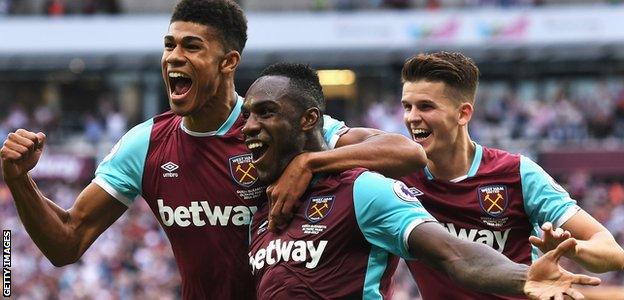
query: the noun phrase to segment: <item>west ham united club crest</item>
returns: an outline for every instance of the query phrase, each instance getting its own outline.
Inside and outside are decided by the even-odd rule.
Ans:
[[[320,196],[312,197],[308,202],[306,210],[306,218],[311,222],[315,223],[325,218],[331,212],[333,205],[335,196]]]
[[[493,217],[497,217],[501,216],[507,207],[508,203],[508,199],[507,190],[506,186],[502,185],[491,185],[487,186],[483,186],[478,188],[478,194],[480,205],[485,212],[489,215]]]
[[[231,175],[235,182],[244,187],[249,187],[253,185],[256,181],[258,177],[257,171],[254,166],[252,160],[252,154],[249,153],[247,154],[240,155],[229,158],[229,164]]]

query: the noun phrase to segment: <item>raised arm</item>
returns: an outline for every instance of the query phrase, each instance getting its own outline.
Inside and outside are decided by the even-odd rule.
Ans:
[[[9,135],[0,151],[4,180],[12,193],[18,214],[25,228],[35,243],[48,259],[56,266],[62,266],[75,262],[86,250],[101,233],[123,214],[127,207],[115,199],[97,185],[91,184],[81,192],[71,209],[65,210],[44,196],[28,173],[37,163],[43,151],[46,136],[42,133],[37,134],[21,129]]]
[[[582,299],[582,295],[576,290],[571,288],[572,284],[595,285],[601,283],[598,278],[572,274],[561,268],[557,263],[560,257],[575,246],[576,240],[569,239],[559,245],[554,250],[547,253],[530,267],[515,263],[493,249],[483,244],[464,241],[452,236],[438,224],[429,222],[417,226],[409,235],[408,242],[410,253],[417,258],[434,267],[443,271],[456,282],[468,288],[487,293],[513,295],[525,294],[532,299],[563,299],[563,293],[575,299]]]
[[[619,270],[624,270],[624,251],[609,231],[590,215],[583,210],[579,210],[559,228],[554,228],[551,223],[546,223],[542,225],[543,234],[541,238],[530,236],[530,242],[537,247],[543,252],[553,249],[564,240],[569,237],[574,237],[578,242],[575,248],[572,249],[567,256],[586,269],[592,272],[597,273]]]
[[[295,157],[284,171],[278,180],[267,189],[267,194],[272,206],[270,217],[269,229],[274,230],[277,225],[289,220],[298,203],[299,198],[305,191],[314,173],[329,172],[340,172],[357,167],[363,167],[383,174],[389,177],[398,177],[423,168],[426,164],[426,155],[423,148],[418,144],[400,134],[386,133],[380,130],[365,128],[352,128],[340,136],[335,149],[310,153],[304,153]]]

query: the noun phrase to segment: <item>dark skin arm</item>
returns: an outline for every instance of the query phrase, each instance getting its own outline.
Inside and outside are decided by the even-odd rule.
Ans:
[[[65,210],[43,195],[28,173],[37,163],[43,150],[45,137],[42,133],[36,134],[23,130],[10,134],[0,152],[2,160],[3,177],[13,196],[18,214],[26,230],[35,243],[47,258],[56,266],[63,266],[77,261],[98,236],[123,214],[127,207],[115,199],[97,185],[92,183],[82,191],[71,209]]]
[[[512,295],[519,295],[524,294],[533,299],[563,299],[564,294],[576,299],[583,299],[582,294],[571,288],[572,284],[595,285],[600,283],[600,279],[583,275],[577,275],[567,272],[558,265],[559,258],[576,245],[576,240],[570,239],[562,243],[554,250],[549,252],[533,263],[531,267],[513,262],[500,253],[483,244],[463,241],[449,234],[443,227],[436,223],[430,222],[417,226],[410,234],[408,243],[411,254],[430,266],[443,271],[456,282],[468,288],[486,293]]]
[[[299,200],[307,188],[314,173],[331,173],[340,172],[357,167],[361,167],[376,171],[389,177],[399,177],[421,169],[426,165],[427,159],[423,148],[418,144],[399,134],[386,133],[380,130],[365,128],[351,128],[348,132],[342,135],[338,141],[335,149],[324,151],[303,153],[295,157],[286,168],[278,180],[267,188],[267,194],[272,208],[269,220],[269,230],[275,230],[280,225],[290,220],[294,211],[298,208]]]

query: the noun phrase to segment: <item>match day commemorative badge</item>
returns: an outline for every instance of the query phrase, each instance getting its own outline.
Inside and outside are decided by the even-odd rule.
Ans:
[[[479,187],[477,190],[479,201],[481,208],[489,215],[493,217],[497,217],[503,214],[507,207],[508,203],[508,197],[507,190],[506,186],[502,185],[490,185]]]
[[[257,171],[252,161],[253,161],[252,154],[248,153],[229,158],[229,163],[230,173],[235,182],[244,187],[249,187],[253,185],[256,181],[258,177]]]

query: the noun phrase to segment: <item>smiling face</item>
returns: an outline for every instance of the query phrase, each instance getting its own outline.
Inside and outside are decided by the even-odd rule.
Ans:
[[[170,24],[169,30],[164,39],[164,49],[161,63],[162,71],[171,109],[175,114],[184,116],[192,114],[200,110],[216,93],[223,78],[220,66],[224,58],[225,52],[216,34],[215,30],[208,26],[190,22],[177,21]]]
[[[421,144],[425,150],[428,157],[435,157],[437,153],[442,153],[446,150],[451,149],[462,136],[462,131],[466,129],[466,125],[470,118],[472,110],[472,105],[466,102],[460,103],[450,99],[448,88],[443,82],[435,82],[420,80],[419,81],[409,82],[404,82],[401,102],[404,108],[404,121],[410,133],[413,140]]]
[[[247,120],[242,130],[247,147],[252,151],[253,162],[258,172],[259,180],[266,184],[276,180],[291,160],[297,155],[303,152],[304,144],[303,134],[300,127],[301,112],[293,106],[293,104],[286,94],[288,89],[290,79],[283,76],[264,76],[255,81],[247,92],[243,106],[242,111]]]

